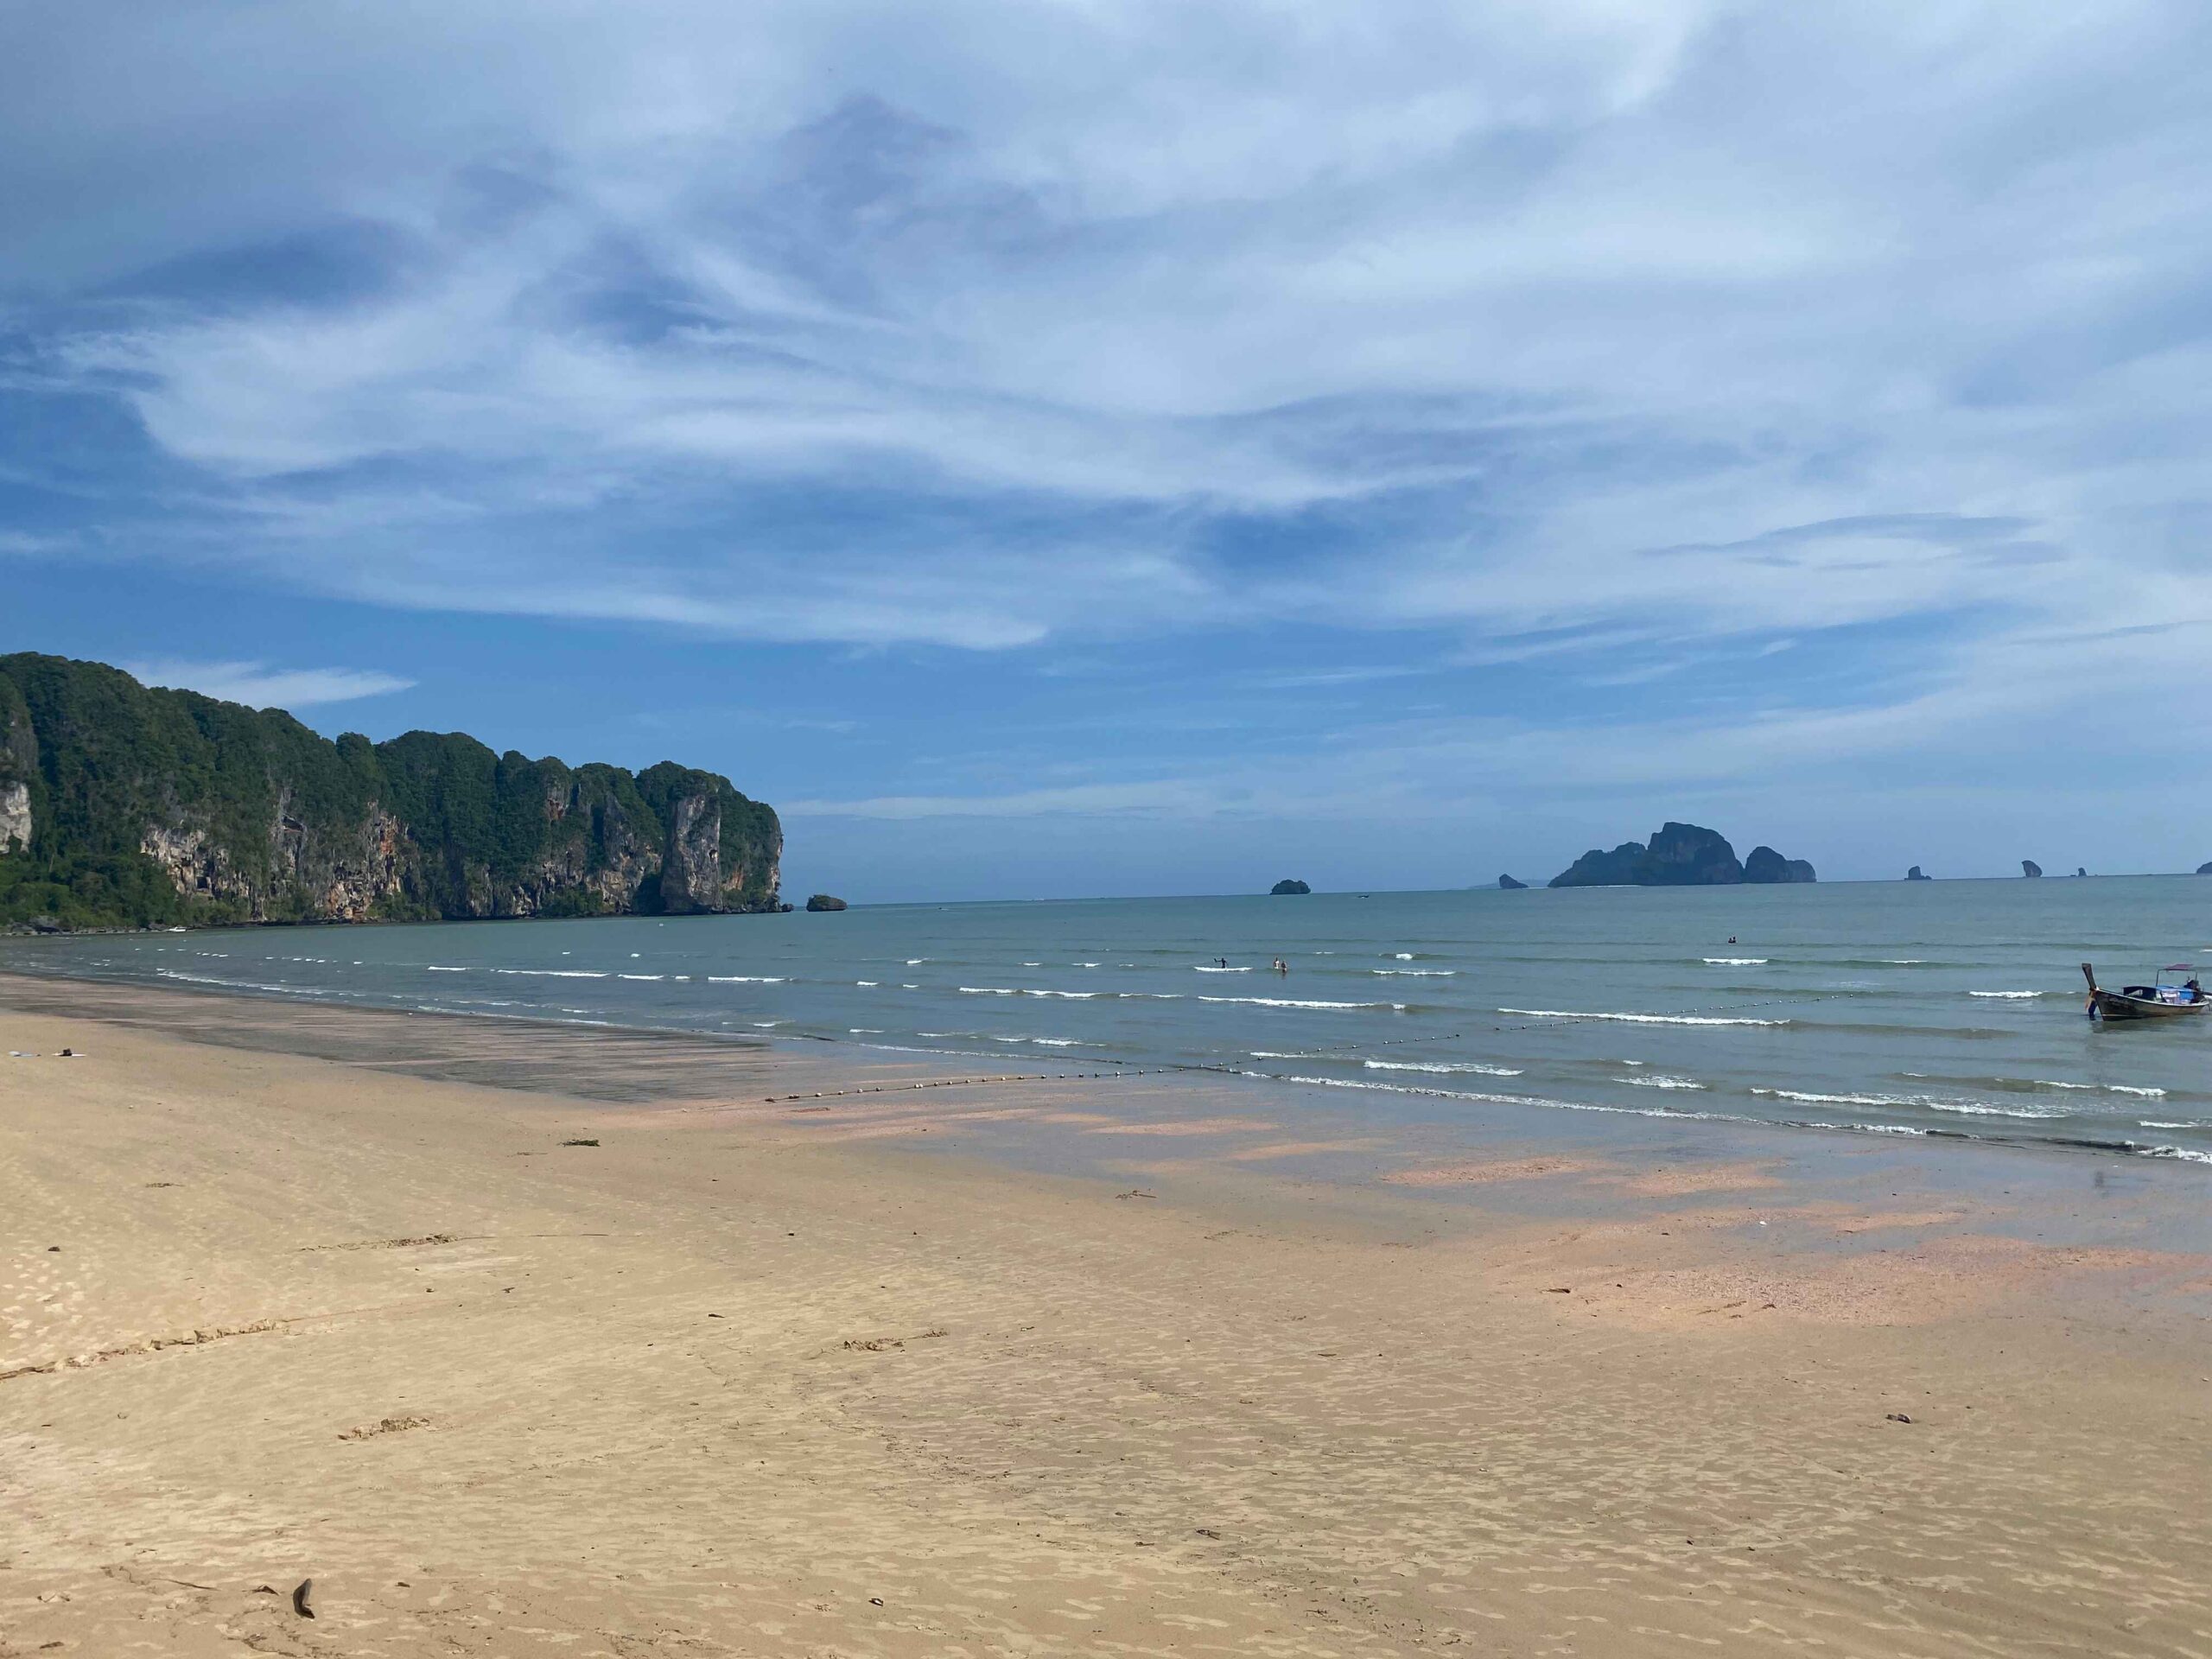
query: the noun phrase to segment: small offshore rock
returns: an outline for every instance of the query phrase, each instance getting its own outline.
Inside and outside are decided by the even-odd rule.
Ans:
[[[842,912],[848,908],[847,902],[840,898],[824,893],[815,893],[807,899],[805,908],[808,912]]]
[[[1285,879],[1275,883],[1270,890],[1270,896],[1303,895],[1309,894],[1311,891],[1309,885],[1302,880]]]
[[[1528,884],[1516,880],[1510,874],[1502,874],[1497,880],[1497,887],[1503,891],[1526,890]]]

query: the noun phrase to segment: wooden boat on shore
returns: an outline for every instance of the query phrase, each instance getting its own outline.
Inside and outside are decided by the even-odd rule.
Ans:
[[[2126,986],[2116,992],[2099,987],[2092,964],[2085,962],[2081,966],[2089,987],[2088,1013],[2093,1020],[2117,1020],[2164,1018],[2202,1014],[2210,1007],[2190,963],[2171,964],[2162,969],[2150,986]],[[2185,977],[2168,981],[2173,975]]]

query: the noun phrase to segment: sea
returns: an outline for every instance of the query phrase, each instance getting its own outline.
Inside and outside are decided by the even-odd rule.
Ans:
[[[1667,889],[1497,890],[857,906],[840,913],[219,930],[0,941],[0,969],[474,1016],[702,1033],[741,1042],[841,1044],[859,1051],[978,1057],[1026,1072],[1187,1070],[1237,1076],[1293,1098],[1325,1089],[1340,1118],[1479,1124],[1485,1113],[1541,1109],[1848,1135],[2023,1142],[2212,1165],[2212,1017],[2107,1027],[2086,1018],[2083,961],[2108,985],[2146,981],[2160,967],[2212,957],[2212,879],[2123,877]]]

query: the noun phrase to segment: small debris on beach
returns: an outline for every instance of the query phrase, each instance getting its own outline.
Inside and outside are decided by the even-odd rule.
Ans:
[[[395,1417],[386,1417],[373,1424],[361,1426],[341,1433],[338,1437],[343,1441],[359,1441],[385,1434],[398,1433],[429,1426],[429,1419],[410,1415]]]
[[[1914,1420],[1907,1414],[1897,1412],[1892,1412],[1886,1414],[1886,1421],[1897,1423],[1910,1425]]]
[[[1141,1189],[1131,1189],[1115,1195],[1119,1199],[1138,1198],[1153,1199],[1157,1198],[1157,1193]]]
[[[309,1604],[309,1599],[313,1581],[309,1577],[302,1580],[293,1592],[291,1599],[294,1610],[301,1618],[312,1618],[317,1617]]]
[[[563,1147],[598,1147],[601,1144],[597,1138],[572,1138],[561,1142]]]

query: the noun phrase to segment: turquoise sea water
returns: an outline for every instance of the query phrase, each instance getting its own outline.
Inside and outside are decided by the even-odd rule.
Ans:
[[[1031,1071],[1087,1064],[1205,1066],[1333,1092],[1332,1105],[1378,1122],[1478,1120],[1486,1110],[1541,1108],[1840,1132],[2045,1141],[2212,1164],[2212,1019],[2101,1028],[2085,1019],[2079,962],[2094,961],[2106,984],[2141,980],[2164,963],[2212,957],[2212,879],[2140,877],[1667,890],[1495,891],[868,907],[827,915],[240,930],[0,943],[0,969],[194,986],[270,996],[994,1057]]]

